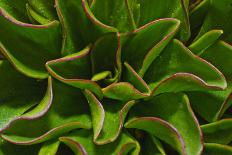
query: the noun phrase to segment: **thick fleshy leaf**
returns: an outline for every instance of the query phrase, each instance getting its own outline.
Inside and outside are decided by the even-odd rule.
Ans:
[[[183,41],[187,41],[190,36],[190,29],[188,15],[188,0],[140,0],[140,20],[139,25],[141,26],[146,24],[147,23],[157,19],[164,18],[176,18],[180,20],[181,22],[181,29],[179,35],[179,39]]]
[[[100,86],[95,82],[90,80],[91,78],[91,67],[90,58],[88,54],[90,53],[90,49],[91,48],[87,47],[86,48],[79,52],[54,60],[52,60],[46,63],[46,67],[49,73],[55,78],[62,82],[74,87],[82,89],[86,89],[90,90],[96,94],[101,98],[102,96],[102,92]]]
[[[56,11],[54,5],[54,0],[28,0],[29,5],[39,14],[49,20],[53,20],[57,19],[57,16]]]
[[[157,59],[153,62],[151,66],[148,70],[144,77],[145,80],[153,91],[153,95],[156,95],[167,92],[193,91],[200,90],[202,91],[215,89],[218,90],[222,90],[226,88],[227,84],[225,78],[221,72],[211,64],[197,56],[192,53],[180,42],[177,40],[173,40]]]
[[[93,143],[92,139],[92,135],[89,131],[85,130],[80,130],[74,132],[67,136],[61,137],[60,140],[61,141],[70,147],[76,155],[82,154],[83,155],[99,155],[103,154],[108,155],[117,155],[115,154],[121,155],[125,155],[129,153],[133,155],[138,155],[140,150],[140,147],[137,141],[130,136],[130,135],[126,133],[122,133],[118,139],[114,142],[109,144],[103,145],[97,145]]]
[[[7,0],[1,0],[0,3],[0,9],[4,9],[7,12],[14,18],[18,20],[23,22],[27,22],[29,21],[27,15],[26,8],[25,8],[27,1],[28,0],[9,0],[11,1]]]
[[[202,134],[198,122],[191,109],[189,101],[186,95],[180,94],[172,94],[166,93],[150,99],[151,100],[141,102],[136,104],[130,111],[132,119],[128,121],[125,125],[126,128],[136,128],[144,130],[152,134],[170,145],[182,154],[195,155],[200,154],[203,148],[202,139]]]
[[[170,40],[175,34],[179,27],[179,21],[175,19],[161,19],[152,22],[138,29],[137,29],[131,33],[124,35],[120,36],[122,37],[122,60],[127,62],[142,76],[146,71],[153,61],[161,52],[169,42]],[[143,39],[146,38],[146,40]]]
[[[62,53],[65,55],[79,51],[87,45],[95,41],[100,36],[105,33],[118,31],[117,30],[104,25],[95,18],[91,13],[90,9],[86,0],[55,0],[55,4],[57,12],[63,28],[63,42]]]
[[[232,119],[224,119],[208,124],[202,125],[201,128],[203,132],[204,136],[204,141],[207,143],[214,143],[225,144],[229,144],[232,140]]]
[[[28,4],[26,4],[26,7],[29,20],[30,18],[31,23],[36,24],[40,24],[42,25],[50,23],[51,21],[46,18],[42,16],[38,13]]]
[[[206,0],[209,1],[207,12],[207,14],[205,17],[203,21],[204,21],[200,31],[198,35],[198,37],[202,36],[204,34],[209,31],[213,29],[220,29],[224,31],[224,35],[222,36],[223,40],[228,41],[226,42],[232,43],[232,30],[231,28],[232,24],[232,20],[230,17],[231,11],[232,13],[231,1],[229,0],[210,0],[212,1]],[[200,19],[197,20],[200,21]]]
[[[48,141],[44,143],[43,144],[40,150],[39,151],[38,155],[56,155],[56,153],[57,153],[60,142],[61,141],[55,140],[51,140],[49,141]]]
[[[141,92],[134,87],[134,86],[127,82],[117,82],[119,83],[114,83],[102,89],[104,97],[117,100],[126,101],[134,100],[144,98],[149,96],[151,94],[146,92],[145,93]]]
[[[121,51],[120,38],[119,34],[115,33],[110,33],[106,35],[105,35],[97,40],[96,42],[91,49],[91,65],[92,73],[95,75],[102,72],[109,71],[113,77],[109,78],[106,78],[105,81],[112,82],[118,81],[120,77],[122,68],[121,65]]]
[[[204,147],[203,155],[231,155],[232,153],[232,147],[228,145],[223,145],[215,143],[206,143],[205,142]]]
[[[60,54],[60,47],[61,47],[60,43],[61,41],[60,26],[58,21],[54,21],[46,25],[35,25],[23,23],[14,19],[11,15],[1,8],[0,9],[0,23],[1,27],[0,32],[0,50],[9,61],[14,65],[16,69],[28,76],[35,78],[40,78],[42,79],[47,77],[48,75],[46,71],[45,65],[46,61],[57,58]],[[14,44],[17,43],[17,45]]]
[[[134,128],[144,130],[156,136],[164,141],[170,145],[175,149],[181,154],[186,154],[186,151],[184,147],[183,139],[178,131],[171,125],[167,122],[158,118],[154,117],[138,117],[140,118],[136,118],[129,121],[124,125],[126,129],[127,128]]]
[[[189,96],[194,109],[198,112],[201,117],[210,122],[218,120],[222,117],[225,111],[231,106],[232,102],[232,82],[231,84],[232,76],[231,66],[232,52],[232,46],[222,41],[217,41],[217,42],[203,52],[202,51],[200,56],[214,65],[224,74],[228,82],[228,86],[226,90],[224,91],[210,91],[202,93],[203,92],[194,92],[188,93]]]
[[[149,94],[150,93],[150,89],[146,83],[138,74],[127,62],[124,62],[124,67],[125,65],[124,71],[122,75],[122,81],[128,82],[132,84],[137,89],[141,92]]]
[[[133,15],[130,11],[135,8],[129,8],[132,6],[136,7],[136,5],[128,5],[131,4],[127,1],[129,0],[119,0],[115,1],[109,0],[94,0],[91,6],[92,13],[93,13],[95,17],[103,23],[110,26],[117,28],[120,32],[127,32],[131,31],[136,28],[136,26],[134,22]]]
[[[6,131],[1,135],[4,139],[13,143],[26,145],[38,143],[54,138],[74,129],[79,128],[87,128],[87,129],[91,128],[91,123],[87,104],[85,99],[81,92],[77,89],[73,87],[68,86],[59,82],[60,81],[53,80],[53,93],[54,95],[52,104],[48,112],[44,115],[32,121],[31,119],[25,120],[19,120],[10,125]],[[31,129],[27,132],[24,132],[29,129]],[[65,107],[72,107],[70,108],[63,108]]]
[[[98,99],[89,91],[85,91],[85,95],[88,101],[90,108],[92,117],[93,125],[93,130],[94,134],[93,141],[97,144],[104,144],[109,143],[115,141],[118,137],[121,131],[123,124],[128,112],[130,109],[135,103],[135,101],[130,101],[126,103],[124,102],[114,101],[116,100],[103,99],[103,101],[98,101]]]
[[[23,146],[15,145],[11,143],[7,142],[0,138],[0,154],[3,155],[15,155],[13,154],[22,155],[28,154],[33,155],[38,155],[39,150],[40,150],[41,145],[40,144],[28,146]]]
[[[221,30],[212,30],[206,33],[197,40],[190,45],[189,48],[193,53],[197,55],[201,55],[204,51],[216,42],[222,34],[224,32]]]
[[[46,90],[45,89],[46,85],[44,81],[37,81],[33,79],[26,77],[23,75],[14,70],[14,69],[9,62],[5,61],[0,61],[0,97],[1,95],[0,104],[0,131],[8,127],[10,123],[18,119],[28,110],[32,107],[39,103],[43,96]],[[46,93],[45,97],[41,103],[42,104],[46,102],[46,96],[50,93]],[[49,90],[49,85],[48,88]]]

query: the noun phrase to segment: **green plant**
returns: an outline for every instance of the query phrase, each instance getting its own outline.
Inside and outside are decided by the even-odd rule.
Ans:
[[[0,49],[1,53],[0,72],[0,154],[6,155],[37,154],[41,155],[64,154],[86,154],[93,155],[130,154],[137,155],[170,154],[195,155],[202,154],[217,155],[232,154],[232,117],[230,108],[232,103],[232,61],[232,17],[232,0],[198,0],[194,1],[182,0],[0,0]]]

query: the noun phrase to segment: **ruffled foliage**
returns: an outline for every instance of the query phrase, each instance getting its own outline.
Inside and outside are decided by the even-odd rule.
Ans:
[[[1,53],[0,72],[0,154],[7,155],[35,154],[44,155],[67,154],[86,155],[139,155],[163,155],[167,154],[196,155],[232,155],[232,116],[231,112],[232,98],[232,0],[87,0],[0,0],[0,49]]]

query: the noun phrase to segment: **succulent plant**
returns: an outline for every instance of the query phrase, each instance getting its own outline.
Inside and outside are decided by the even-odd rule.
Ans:
[[[102,0],[0,0],[0,50],[1,54],[0,71],[0,154],[7,155],[35,154],[44,155],[67,155],[71,154],[84,155],[124,155],[129,154],[136,155],[173,154],[190,155],[232,155],[232,116],[231,112],[232,96],[232,17],[232,0]]]

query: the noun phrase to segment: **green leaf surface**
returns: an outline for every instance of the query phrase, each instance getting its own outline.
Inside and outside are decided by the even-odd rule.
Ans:
[[[0,3],[0,10],[4,10],[3,9],[14,18],[20,21],[25,22],[29,22],[27,15],[26,8],[25,8],[27,1],[28,0],[9,0],[11,1],[7,0],[1,0]],[[1,16],[1,12],[0,14]]]
[[[6,12],[2,9],[0,9],[2,16],[0,16],[0,23],[1,27],[0,32],[0,49],[3,54],[15,67],[19,71],[30,77],[43,79],[48,77],[45,66],[46,61],[57,58],[60,54],[60,46],[61,48],[60,41],[61,41],[60,26],[58,21],[53,21],[48,24],[44,25],[35,25],[23,23],[14,19]]]
[[[29,18],[32,23],[36,24],[40,23],[38,24],[42,24],[41,25],[50,23],[51,21],[37,13],[29,4],[26,4],[27,13]]]
[[[56,140],[49,140],[51,141],[47,141],[44,143],[43,144],[40,150],[39,151],[38,155],[56,155],[56,154],[58,150],[59,144],[60,146],[60,141]]]
[[[134,101],[130,101],[126,103],[121,101],[121,102],[113,100],[105,99],[104,100],[100,101],[90,92],[89,91],[85,91],[85,95],[88,101],[90,107],[92,118],[93,126],[93,130],[94,134],[93,141],[97,144],[101,145],[115,141],[118,137],[121,131],[123,124],[128,112],[130,109],[135,103]]]
[[[197,55],[201,55],[204,51],[216,42],[223,33],[223,31],[221,30],[212,30],[206,33],[190,45],[189,48],[193,53]]]
[[[54,0],[28,0],[28,2],[33,9],[39,14],[45,18],[49,20],[53,20],[57,19],[57,16],[54,4]]]
[[[201,128],[203,132],[204,136],[204,141],[207,143],[214,143],[225,144],[229,144],[232,140],[232,120],[230,119],[222,119],[218,121],[208,124],[202,125]]]
[[[85,130],[80,130],[74,132],[69,135],[60,138],[60,141],[64,142],[67,145],[74,151],[76,155],[99,155],[103,154],[108,155],[125,155],[130,154],[135,155],[139,154],[140,148],[140,147],[137,141],[128,134],[126,133],[122,133],[118,139],[114,142],[109,144],[103,145],[97,145],[93,143],[92,139],[92,135],[89,131]]]
[[[146,24],[154,20],[156,20],[162,18],[175,18],[180,20],[181,21],[180,32],[178,36],[179,39],[183,41],[187,41],[189,39],[190,35],[190,29],[188,15],[188,0],[139,0],[140,4],[140,20],[139,25],[141,26]]]
[[[38,143],[54,138],[74,129],[80,128],[84,128],[88,129],[91,128],[91,123],[89,114],[88,110],[88,106],[84,97],[81,92],[77,89],[73,87],[68,86],[59,82],[60,81],[53,80],[53,99],[52,104],[48,112],[42,116],[32,121],[31,119],[25,120],[19,120],[14,123],[6,130],[4,132],[1,136],[6,140],[17,144],[28,145]],[[31,131],[25,132],[29,127]],[[65,107],[73,107],[71,108],[63,108]]]
[[[62,82],[74,87],[82,89],[86,89],[90,90],[96,94],[101,98],[102,96],[102,92],[100,87],[96,82],[92,81],[91,80],[91,64],[89,55],[90,51],[90,47],[86,47],[86,48],[79,52],[65,56],[65,57],[50,61],[46,63],[46,67],[49,73],[55,78]]]
[[[113,75],[114,76],[110,79],[105,79],[114,82],[119,80],[121,73],[121,51],[120,38],[119,34],[115,33],[110,33],[108,34],[103,36],[97,40],[91,49],[91,64],[92,74],[95,74],[93,75],[100,73],[104,71],[110,71]]]
[[[232,31],[231,27],[232,19],[231,20],[230,15],[232,12],[232,8],[231,6],[232,2],[229,0],[211,0],[208,7],[207,11],[207,15],[205,17],[203,21],[204,21],[201,27],[201,29],[197,37],[199,37],[206,33],[207,32],[213,29],[220,29],[224,31],[224,35],[222,36],[223,40],[228,41],[226,42],[232,43]],[[200,19],[197,20],[200,21]],[[199,9],[198,11],[200,11]]]
[[[107,98],[116,100],[125,101],[140,99],[144,98],[149,96],[150,94],[146,92],[145,93],[141,92],[137,89],[131,84],[127,82],[117,82],[119,83],[114,83],[102,89],[104,97]]]
[[[150,89],[146,83],[138,74],[127,62],[124,62],[125,69],[124,70],[122,77],[122,81],[128,82],[132,84],[137,89],[141,92],[149,94],[150,93]]]
[[[204,146],[204,150],[203,155],[231,155],[232,153],[232,147],[227,145],[223,145],[215,143],[205,143]]]
[[[147,24],[144,26],[137,29],[131,33],[127,34],[121,36],[122,40],[122,60],[128,62],[142,77],[146,71],[151,64],[159,55],[169,42],[170,40],[175,34],[179,27],[179,21],[175,19],[160,19]]]
[[[11,122],[18,119],[28,110],[32,107],[39,103],[43,96],[46,90],[45,89],[46,85],[44,81],[37,81],[33,79],[27,77],[14,70],[14,69],[9,62],[5,61],[0,61],[0,97],[1,95],[0,104],[0,131],[1,131],[8,127]]]
[[[0,155],[15,155],[13,154],[22,155],[28,154],[33,155],[38,155],[38,153],[40,149],[41,145],[40,144],[36,145],[26,146],[15,145],[6,141],[4,141],[4,140],[0,138]]]
[[[132,8],[129,8],[135,5],[128,5],[132,3],[129,3],[128,0],[119,0],[115,1],[109,0],[94,0],[91,6],[91,10],[95,17],[103,23],[110,26],[117,28],[120,32],[127,32],[131,31],[136,28],[132,14],[133,13],[129,13]]]
[[[118,30],[106,26],[100,22],[93,16],[86,0],[55,0],[55,4],[58,16],[63,28],[63,40],[62,53],[65,55],[79,51],[87,45],[93,42],[99,38],[102,34],[110,32],[114,32]]]
[[[186,95],[180,94],[172,94],[167,93],[154,97],[149,100],[145,101],[141,101],[141,103],[137,103],[130,111],[132,119],[129,120],[125,125],[126,128],[135,128],[144,130],[150,133],[169,144],[181,154],[195,155],[200,154],[203,148],[202,139],[202,134],[198,122],[191,109],[189,101]]]
[[[222,90],[226,88],[227,84],[225,78],[219,70],[215,67],[206,61],[195,55],[184,46],[181,42],[177,40],[173,40],[157,59],[153,62],[151,66],[148,70],[143,79],[148,83],[149,87],[153,90],[153,95],[156,95],[167,92],[193,91],[200,90],[202,91],[215,89],[218,90]]]
[[[189,96],[194,109],[198,112],[201,117],[210,122],[219,120],[223,115],[226,110],[231,106],[232,102],[231,95],[232,97],[232,82],[231,84],[232,76],[232,72],[230,68],[232,67],[231,63],[232,55],[232,46],[222,41],[217,41],[217,42],[203,52],[200,56],[214,65],[224,74],[226,78],[228,83],[228,88],[224,91],[210,91],[202,93],[203,92],[194,92],[188,93]]]

